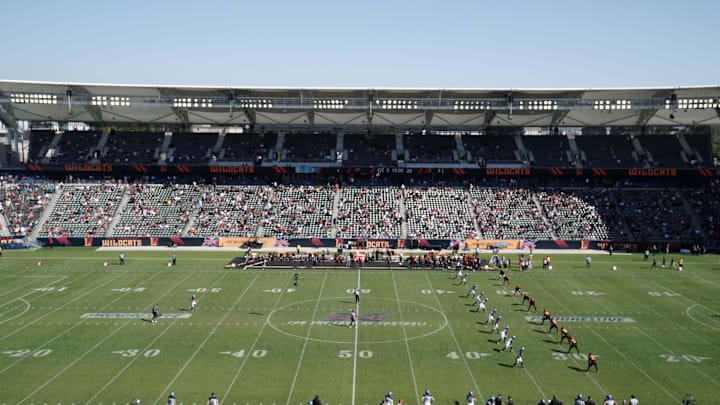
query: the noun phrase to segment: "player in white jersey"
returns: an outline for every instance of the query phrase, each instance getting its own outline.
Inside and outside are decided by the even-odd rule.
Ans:
[[[516,365],[519,364],[524,368],[523,356],[525,349],[523,346],[520,351],[517,355],[515,361],[515,362],[512,367],[515,368]]]
[[[469,391],[467,397],[466,396],[467,404],[468,405],[475,405],[476,399],[472,391]]]
[[[478,285],[476,282],[470,289],[466,297],[474,297],[478,287]]]
[[[383,401],[383,405],[393,405],[394,403],[393,398],[393,394],[392,392],[388,392]]]
[[[501,349],[501,353],[502,352],[509,349],[512,353],[512,345],[517,336],[513,335],[507,341],[506,339],[505,345],[503,349]]]
[[[467,273],[463,275],[461,280],[460,284],[465,285],[467,284],[467,279],[468,275]]]
[[[463,274],[462,270],[458,270],[458,271],[454,279],[452,280],[455,280],[459,278],[461,278],[462,280]]]
[[[475,312],[479,312],[481,310],[482,310],[484,314],[486,311],[487,304],[488,298],[483,299],[478,305],[477,311]]]
[[[500,343],[505,341],[509,328],[510,327],[506,325],[502,331],[500,333],[500,337],[496,343],[496,344],[500,344]]]
[[[492,332],[498,331],[499,329],[499,323],[502,318],[502,316],[498,316],[496,320],[493,325]]]
[[[494,310],[489,313],[488,318],[486,322],[486,324],[494,321],[495,320],[494,316],[497,311],[496,307]]]
[[[169,396],[167,401],[167,405],[176,405],[176,401],[175,394],[174,392],[171,392]]]
[[[220,405],[220,404],[218,397],[214,394],[216,393],[212,392],[206,403],[206,405]]]
[[[432,404],[435,400],[434,396],[430,393],[430,390],[426,390],[423,396],[422,397],[422,401],[423,405],[432,405]]]
[[[197,301],[196,296],[193,294],[191,298],[191,306],[190,310],[193,311],[194,311],[195,305],[196,307]]]
[[[482,299],[485,294],[484,291],[480,291],[475,297],[475,301],[478,303],[481,302]]]

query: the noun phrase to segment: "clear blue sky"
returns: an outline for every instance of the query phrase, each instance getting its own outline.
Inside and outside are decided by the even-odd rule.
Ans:
[[[2,7],[2,35],[0,39],[0,79],[52,81],[196,85],[283,86],[439,87],[585,87],[695,85],[720,84],[720,1],[583,1],[392,1],[192,1],[25,1],[6,1]]]

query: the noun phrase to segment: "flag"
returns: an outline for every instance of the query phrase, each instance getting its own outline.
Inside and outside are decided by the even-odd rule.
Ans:
[[[532,248],[534,249],[535,248],[536,240],[522,240],[520,247],[521,249]]]
[[[273,247],[289,247],[289,243],[288,239],[275,239],[275,241]]]
[[[218,246],[219,238],[217,237],[205,237],[202,244],[203,247],[216,247]]]

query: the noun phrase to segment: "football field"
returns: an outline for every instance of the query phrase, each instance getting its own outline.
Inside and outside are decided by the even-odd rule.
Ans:
[[[676,404],[689,392],[701,403],[712,403],[720,390],[720,297],[720,257],[684,255],[685,271],[654,269],[638,255],[593,256],[592,269],[586,269],[584,255],[552,255],[553,271],[537,269],[523,273],[517,271],[517,255],[512,255],[511,285],[503,285],[496,272],[471,273],[465,286],[451,272],[324,269],[252,270],[222,269],[237,253],[176,250],[178,265],[169,268],[170,251],[126,251],[126,264],[118,265],[117,252],[80,248],[60,248],[31,251],[4,251],[0,264],[0,404],[124,404],[137,397],[145,404],[164,404],[173,390],[180,404],[203,404],[214,391],[225,405],[304,405],[317,394],[325,405],[377,405],[388,391],[408,405],[419,405],[421,393],[429,389],[439,405],[462,403],[470,389],[482,404],[493,395],[512,396],[516,404],[534,404],[555,394],[567,405],[579,393],[601,401],[607,393],[624,400],[634,393],[643,404]],[[488,298],[488,310],[496,309],[515,337],[514,352],[502,352],[485,314],[465,295],[475,282]],[[545,307],[575,336],[580,350],[569,353],[567,341],[560,345],[558,334],[539,322]],[[511,294],[516,284],[537,301],[537,313]],[[596,355],[600,373],[585,373],[588,351]],[[525,347],[524,368],[511,366],[520,347]],[[348,328],[350,310],[359,311],[358,328]],[[157,304],[162,315],[154,325],[149,312]],[[360,304],[356,305],[352,290],[360,286]],[[195,293],[199,303],[191,313],[190,298]]]

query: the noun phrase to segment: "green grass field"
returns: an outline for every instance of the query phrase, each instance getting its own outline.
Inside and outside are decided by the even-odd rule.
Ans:
[[[495,273],[472,273],[468,282],[479,284],[517,339],[515,349],[525,346],[525,368],[511,368],[515,354],[500,351],[484,315],[475,313],[465,286],[458,286],[453,273],[435,271],[301,270],[299,286],[293,286],[293,270],[222,270],[234,253],[178,251],[178,266],[168,268],[170,252],[128,252],[125,266],[117,265],[117,253],[83,248],[5,252],[0,262],[0,404],[125,404],[136,396],[145,404],[164,404],[169,393],[175,390],[179,404],[203,404],[213,390],[224,404],[303,405],[316,394],[328,405],[378,405],[388,390],[409,405],[418,405],[420,392],[430,388],[439,404],[463,403],[467,390],[472,390],[482,405],[491,395],[513,396],[516,404],[534,404],[555,394],[568,405],[578,392],[599,400],[609,393],[622,400],[634,393],[643,404],[676,404],[687,393],[693,393],[700,403],[712,403],[720,389],[720,351],[717,347],[720,324],[720,259],[716,256],[686,257],[686,271],[651,270],[640,255],[594,256],[593,269],[587,270],[582,255],[553,255],[553,271],[511,272],[511,287],[502,286]],[[558,345],[558,334],[548,335],[548,322],[541,326],[524,318],[539,314],[547,307],[554,316],[630,318],[635,322],[562,322],[577,339],[582,356],[566,355],[568,344]],[[350,291],[359,281],[362,291],[359,315],[370,318],[356,329],[328,320],[356,306]],[[198,308],[187,318],[161,317],[157,324],[148,323],[151,307],[158,303],[162,314],[187,314],[192,293],[198,295]],[[538,312],[528,314],[518,298],[507,296],[517,283],[537,299]],[[144,318],[82,318],[85,313],[142,313]],[[587,351],[597,355],[600,373],[585,374]]]

